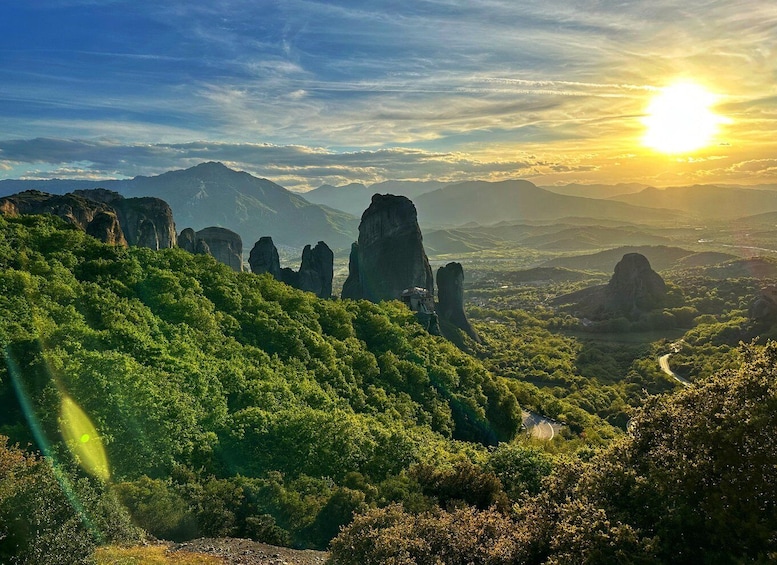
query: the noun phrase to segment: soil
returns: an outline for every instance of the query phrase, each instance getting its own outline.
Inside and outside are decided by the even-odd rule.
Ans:
[[[296,550],[288,548],[274,546],[245,539],[229,538],[202,538],[171,545],[169,551],[174,552],[183,551],[187,552],[213,555],[221,557],[227,565],[324,565],[328,556],[327,552],[311,550]]]

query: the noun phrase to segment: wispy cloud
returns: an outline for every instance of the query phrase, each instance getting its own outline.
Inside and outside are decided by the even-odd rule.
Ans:
[[[224,158],[256,171],[274,171],[300,186],[322,179],[364,180],[389,175],[454,175],[450,155],[461,155],[461,170],[471,174],[506,175],[498,163],[509,162],[510,175],[561,174],[599,176],[648,174],[622,166],[617,171],[603,162],[638,149],[640,117],[653,91],[678,78],[693,78],[723,96],[720,110],[733,118],[728,141],[740,148],[735,163],[761,158],[743,147],[774,148],[777,23],[777,4],[755,0],[703,0],[699,2],[612,0],[594,2],[530,0],[406,0],[389,3],[367,0],[258,2],[247,0],[141,2],[81,0],[33,0],[7,6],[0,24],[0,138],[5,149],[20,151],[19,139],[41,153],[25,163],[54,163],[68,175],[119,170],[123,174],[180,166],[205,155],[199,140]],[[299,157],[299,147],[323,147],[328,163],[312,163],[305,174],[301,162],[285,163],[281,154]],[[374,165],[383,149],[395,158],[412,149],[427,157],[395,169]],[[56,161],[54,149],[37,139],[68,139],[71,161]],[[365,168],[349,166],[347,157],[359,154],[367,148]],[[121,152],[137,164],[114,164]],[[543,155],[534,163],[510,155]],[[585,161],[595,153],[602,162]]]

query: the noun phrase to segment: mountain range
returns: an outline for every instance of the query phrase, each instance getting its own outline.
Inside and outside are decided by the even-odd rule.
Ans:
[[[667,208],[681,211],[701,219],[720,220],[728,220],[777,210],[777,191],[765,189],[727,187],[712,185],[695,185],[662,189],[650,187],[639,192],[614,196],[609,200],[650,208]]]
[[[247,173],[235,171],[220,163],[207,162],[188,169],[171,171],[157,176],[140,176],[126,180],[84,181],[54,180],[39,181],[27,180],[12,180],[0,181],[0,196],[30,189],[59,194],[79,189],[106,188],[117,192],[126,197],[153,196],[165,200],[172,209],[178,231],[187,227],[198,230],[211,226],[225,227],[239,233],[245,246],[249,250],[261,236],[271,236],[276,244],[297,247],[323,240],[333,249],[348,249],[357,236],[358,219],[344,212],[309,202],[303,197],[268,180],[255,177]]]
[[[543,188],[523,179],[497,182],[471,181],[447,185],[438,181],[390,181],[369,185],[357,183],[338,187],[325,185],[304,194],[296,193],[266,179],[233,170],[220,163],[207,162],[188,169],[171,171],[155,176],[143,176],[122,180],[0,180],[0,197],[32,188],[54,194],[103,187],[128,197],[153,196],[165,200],[171,206],[178,231],[188,226],[196,230],[216,225],[239,233],[247,250],[262,236],[271,236],[276,245],[299,248],[323,240],[335,251],[348,249],[357,236],[358,221],[374,193],[404,195],[414,201],[420,225],[429,236],[430,252],[455,253],[498,247],[502,241],[550,251],[592,250],[607,245],[638,245],[670,243],[661,237],[645,234],[640,225],[679,226],[698,221],[721,221],[741,223],[744,229],[753,222],[767,229],[777,213],[777,191],[764,187],[748,187],[704,185],[658,189],[637,184],[601,185],[568,185]],[[575,230],[574,225],[590,227]]]
[[[626,222],[656,223],[681,220],[680,214],[669,210],[658,211],[621,202],[559,194],[545,190],[526,180],[510,180],[498,182],[472,181],[455,184],[421,195],[415,199],[420,225],[446,227],[459,226],[468,222],[474,222],[484,225],[507,221],[542,220],[557,220],[572,216],[581,216],[597,219],[616,219]]]
[[[311,191],[304,193],[304,198],[310,202],[327,206],[344,211],[359,218],[369,205],[373,194],[389,194],[405,196],[413,200],[422,194],[444,187],[447,184],[439,181],[387,181],[367,186],[360,183],[353,183],[343,186],[323,185]]]

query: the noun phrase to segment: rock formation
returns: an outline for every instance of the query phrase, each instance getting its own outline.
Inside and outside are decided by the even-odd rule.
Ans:
[[[51,214],[57,216],[107,243],[123,245],[127,244],[122,228],[118,221],[116,210],[104,203],[90,200],[76,194],[54,195],[38,191],[30,190],[0,199],[0,212],[10,216],[15,216],[25,214]]]
[[[185,228],[177,237],[177,243],[180,248],[190,253],[196,253],[196,248],[197,240],[195,231],[191,228]]]
[[[229,266],[234,270],[240,272],[243,270],[242,252],[242,240],[239,234],[228,229],[220,227],[209,227],[195,232],[195,239],[196,243],[195,252],[198,253],[205,251],[205,247],[199,241],[203,242],[207,248],[207,252],[220,262]]]
[[[444,324],[448,323],[462,330],[474,340],[479,342],[481,340],[468,320],[464,311],[464,291],[463,284],[464,276],[462,264],[456,262],[452,262],[438,269],[436,278],[437,282],[438,303],[436,308],[438,317],[442,323],[444,333]]]
[[[627,253],[615,267],[614,273],[605,290],[605,310],[631,317],[637,317],[641,313],[661,307],[665,304],[667,291],[666,285],[661,276],[652,269],[646,257],[638,253]]]
[[[301,264],[299,272],[287,267],[280,269],[279,255],[271,237],[264,236],[254,246],[248,259],[253,273],[270,273],[275,278],[295,288],[313,293],[322,298],[330,298],[332,293],[333,270],[334,255],[330,248],[323,241],[319,241],[314,248],[307,244],[303,250]]]
[[[85,230],[87,234],[110,245],[126,246],[127,244],[125,237],[118,218],[114,212],[110,211],[99,211],[87,225]]]
[[[332,290],[334,254],[330,248],[323,241],[319,241],[311,250],[311,245],[306,245],[303,250],[299,274],[298,287],[302,290],[313,292],[318,296],[324,298],[329,298],[332,294]]]
[[[361,218],[358,241],[352,246],[349,267],[349,274],[342,291],[342,298],[365,299],[375,302],[386,300],[399,299],[403,290],[413,287],[425,288],[433,293],[433,274],[423,247],[421,230],[418,224],[416,208],[410,200],[402,196],[375,194]]]
[[[276,280],[281,280],[281,272],[279,255],[271,237],[265,236],[259,239],[255,244],[249,255],[249,264],[252,272],[257,274],[270,273]]]
[[[127,241],[131,245],[150,248],[155,250],[174,247],[176,243],[176,234],[172,211],[169,205],[163,200],[151,197],[125,198],[117,192],[104,189],[92,189],[90,190],[76,190],[73,194],[95,202],[99,202],[109,205],[115,210]]]
[[[76,191],[63,195],[53,195],[37,191],[28,191],[0,199],[0,211],[7,214],[53,214],[77,226],[91,235],[107,243],[117,245],[134,245],[156,249],[172,247],[176,241],[175,228],[171,209],[164,201],[157,198],[126,198],[115,192],[102,189]]]

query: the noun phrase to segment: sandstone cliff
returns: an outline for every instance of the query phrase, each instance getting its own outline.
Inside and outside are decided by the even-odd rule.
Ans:
[[[334,254],[330,248],[321,240],[313,248],[308,243],[303,250],[300,270],[296,271],[288,267],[280,269],[279,255],[271,237],[264,236],[254,246],[248,259],[253,273],[270,273],[275,278],[295,288],[314,293],[321,298],[331,298],[332,290]]]
[[[615,267],[614,273],[605,290],[605,308],[610,311],[631,317],[635,317],[642,313],[664,306],[667,293],[666,285],[661,276],[652,269],[648,260],[645,256],[638,253],[627,253]]]
[[[279,255],[271,237],[267,236],[263,236],[256,242],[249,255],[249,264],[252,272],[257,274],[270,273],[276,280],[281,280],[281,272]]]
[[[211,255],[220,262],[229,266],[234,270],[239,272],[243,271],[242,250],[242,239],[237,233],[225,228],[219,227],[209,227],[195,232],[195,240],[196,244],[195,249],[195,253],[207,253]]]
[[[480,338],[468,320],[464,311],[464,290],[463,286],[464,276],[462,264],[456,262],[452,262],[438,269],[436,278],[438,295],[437,314],[445,335],[445,323],[450,324],[462,330],[474,340],[479,342]]]
[[[63,195],[53,195],[37,191],[28,191],[0,199],[0,211],[6,214],[53,214],[77,226],[91,235],[107,243],[117,245],[135,245],[156,249],[174,247],[176,240],[175,229],[171,208],[163,201],[156,198],[125,198],[117,193],[103,189],[77,191]]]
[[[422,237],[414,204],[407,197],[375,194],[361,218],[358,241],[352,246],[348,277],[343,287],[342,298],[365,299],[375,301],[399,299],[403,290],[412,287],[421,287],[433,292],[433,274],[423,247]]]

